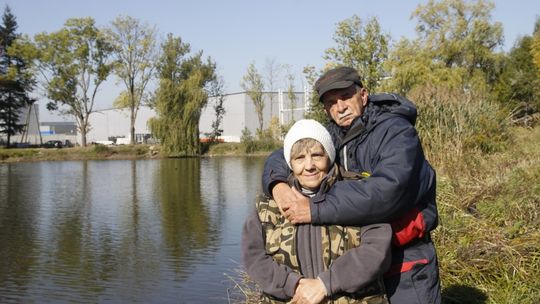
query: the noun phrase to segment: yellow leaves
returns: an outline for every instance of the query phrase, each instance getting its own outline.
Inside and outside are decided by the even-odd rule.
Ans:
[[[538,76],[540,79],[540,31],[538,31],[534,34],[531,49],[531,53],[533,57],[533,61],[539,72]]]
[[[129,107],[130,104],[130,100],[129,95],[127,91],[122,91],[118,97],[114,100],[113,105],[114,108],[124,108]]]

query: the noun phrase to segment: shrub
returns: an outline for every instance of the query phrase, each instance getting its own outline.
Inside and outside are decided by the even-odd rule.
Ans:
[[[453,168],[462,170],[464,155],[473,153],[485,154],[503,150],[509,142],[508,129],[508,123],[506,117],[498,104],[489,101],[484,90],[467,89],[469,90],[452,88],[444,84],[430,84],[414,88],[408,96],[417,104],[419,115],[417,126],[428,159],[439,168],[448,169]]]
[[[256,139],[252,136],[250,131],[245,127],[242,132],[241,142],[244,146],[244,152],[249,154],[259,152],[269,152],[275,150],[281,146],[281,142],[274,139],[273,135],[271,130],[265,130],[261,132],[258,132],[258,138]]]
[[[99,154],[106,154],[111,152],[111,149],[108,147],[104,145],[98,144],[92,146],[91,152]]]

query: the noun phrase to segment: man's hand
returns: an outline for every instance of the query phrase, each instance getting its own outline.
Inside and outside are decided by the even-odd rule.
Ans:
[[[318,279],[301,279],[298,284],[296,291],[291,303],[296,303],[300,304],[301,303],[314,304],[321,303],[325,299],[326,289],[323,283]]]
[[[272,195],[278,206],[282,215],[286,217],[290,221],[294,224],[305,223],[311,223],[311,218],[310,207],[308,198],[304,196],[295,189],[290,187],[287,183],[281,182],[275,185],[272,190]]]
[[[285,211],[289,209],[291,205],[295,205],[296,196],[289,185],[284,182],[279,182],[273,187],[272,191],[272,195],[278,206],[280,210],[281,214],[285,216]]]
[[[310,208],[309,199],[297,191],[296,189],[292,188],[292,191],[295,197],[293,204],[287,207],[287,209],[284,208],[284,215],[290,222],[294,224],[311,223],[311,215]]]

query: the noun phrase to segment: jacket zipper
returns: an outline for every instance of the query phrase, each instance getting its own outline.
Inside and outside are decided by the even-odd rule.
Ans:
[[[296,259],[299,269],[298,269],[301,274],[302,274],[302,269],[299,254],[298,240],[299,232],[299,227],[296,227],[295,235],[294,242],[295,240],[296,254]]]
[[[348,168],[347,150],[347,145],[344,145],[343,150],[343,164],[346,171],[349,171]]]

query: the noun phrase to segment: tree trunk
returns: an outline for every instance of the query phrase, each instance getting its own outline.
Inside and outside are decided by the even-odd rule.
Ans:
[[[261,108],[259,111],[257,111],[259,122],[259,133],[260,131],[262,135],[264,125],[263,118],[263,113]]]
[[[11,120],[11,111],[9,111],[8,114],[8,123],[6,124],[7,132],[7,142],[6,147],[9,148],[10,148],[11,133],[10,126],[9,127]]]
[[[135,144],[135,106],[136,105],[132,104],[131,109],[130,129],[130,142],[132,145]]]
[[[87,135],[86,126],[82,127],[81,128],[81,143],[83,147],[86,147],[87,145],[87,141],[86,137]]]
[[[84,147],[88,146],[87,145],[87,139],[88,123],[88,119],[85,119],[83,115],[81,114],[79,117],[80,124],[81,140],[81,145]]]

